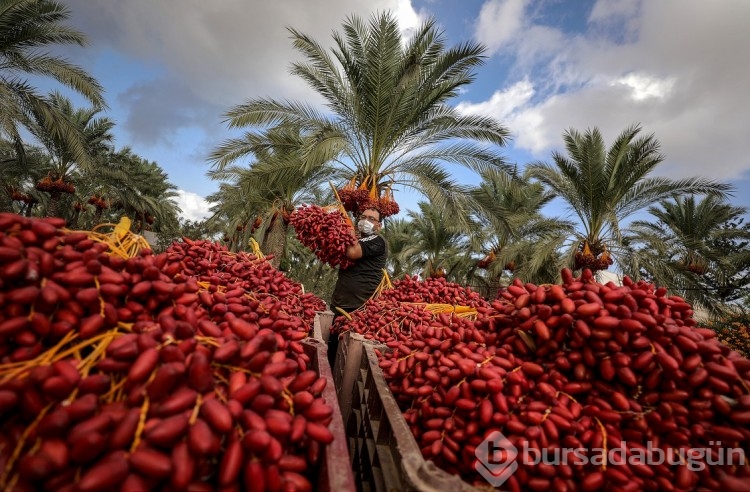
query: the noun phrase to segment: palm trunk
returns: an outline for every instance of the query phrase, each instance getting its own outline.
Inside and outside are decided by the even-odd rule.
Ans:
[[[491,300],[496,299],[500,292],[502,288],[499,275],[489,281],[489,290],[488,299]]]
[[[50,193],[50,197],[47,208],[47,217],[60,217],[61,197],[61,191],[52,191],[47,193]]]
[[[274,268],[278,268],[285,253],[286,241],[288,226],[282,219],[280,214],[273,218],[271,223],[266,231],[261,249],[265,255],[274,255],[269,261]]]
[[[0,212],[13,212],[13,201],[9,193],[5,192],[0,192]]]
[[[74,229],[78,229],[78,226],[80,218],[81,213],[80,210],[75,210],[75,212],[71,221],[70,226]]]

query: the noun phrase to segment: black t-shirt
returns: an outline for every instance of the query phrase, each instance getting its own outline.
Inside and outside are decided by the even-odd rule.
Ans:
[[[376,233],[359,239],[363,254],[361,258],[355,261],[354,265],[346,269],[339,270],[338,279],[331,300],[331,305],[347,311],[355,310],[365,303],[375,291],[383,278],[383,270],[386,264],[386,244],[384,239]]]

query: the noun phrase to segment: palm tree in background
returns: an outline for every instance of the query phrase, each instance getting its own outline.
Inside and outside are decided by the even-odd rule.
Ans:
[[[415,265],[416,258],[412,253],[414,250],[413,243],[415,239],[410,221],[401,217],[388,219],[383,225],[382,235],[386,241],[388,254],[387,259],[387,268],[393,278],[400,278],[406,275],[417,275],[419,272],[419,266]]]
[[[608,150],[599,130],[595,128],[582,133],[572,129],[566,131],[563,136],[568,157],[556,151],[552,153],[553,164],[537,162],[527,166],[529,176],[540,181],[567,203],[568,209],[579,218],[581,230],[576,233],[573,247],[580,247],[578,253],[587,256],[595,262],[594,269],[606,268],[609,251],[617,252],[622,246],[621,222],[636,212],[667,198],[683,194],[704,194],[724,199],[731,189],[729,185],[697,177],[674,180],[667,178],[649,176],[664,158],[659,152],[659,142],[651,135],[639,138],[640,126],[634,125],[622,131]]]
[[[85,45],[85,35],[62,23],[69,18],[70,12],[63,4],[52,0],[0,0],[0,136],[13,144],[21,164],[25,164],[25,154],[21,131],[22,127],[35,134],[41,128],[45,133],[58,142],[65,142],[65,146],[75,161],[85,162],[87,158],[87,143],[78,126],[56,107],[53,99],[38,93],[26,78],[30,76],[47,77],[62,85],[74,90],[97,108],[105,107],[101,86],[91,75],[59,56],[51,54],[48,50],[57,45]]]
[[[126,148],[114,154],[109,166],[101,167],[105,181],[109,175],[114,186],[102,186],[100,193],[109,197],[108,202],[118,206],[112,207],[115,214],[124,214],[134,218],[137,230],[148,230],[159,231],[176,226],[179,209],[176,202],[177,192],[177,187],[169,181],[167,173],[154,161],[150,161],[132,153],[130,148]]]
[[[27,215],[31,215],[32,210],[43,200],[42,193],[34,188],[35,183],[43,177],[45,168],[49,162],[49,155],[41,148],[24,144],[23,160],[11,142],[0,139],[0,190],[0,211],[21,213]]]
[[[251,128],[254,133],[263,134],[266,128],[288,122],[300,128],[304,143],[302,155],[306,172],[330,160],[349,178],[354,177],[358,183],[376,188],[378,194],[386,187],[395,183],[416,189],[441,208],[464,209],[469,197],[464,187],[457,185],[445,169],[445,163],[458,164],[477,171],[506,166],[494,148],[506,144],[509,132],[492,118],[461,114],[447,103],[475,79],[473,69],[481,64],[484,47],[475,43],[465,43],[449,48],[433,19],[421,25],[407,41],[403,39],[396,19],[391,13],[375,14],[366,22],[355,16],[347,18],[343,25],[343,33],[333,33],[334,47],[329,52],[309,36],[290,28],[294,47],[304,56],[305,61],[293,64],[292,73],[301,78],[323,98],[329,113],[324,113],[306,103],[257,98],[232,108],[227,114],[230,128]],[[232,154],[215,159],[215,167],[220,171],[233,160]],[[451,220],[458,222],[466,220],[465,214],[456,214]]]
[[[505,271],[514,276],[535,283],[555,283],[562,265],[560,253],[566,239],[573,231],[573,223],[558,218],[545,216],[541,211],[555,196],[539,182],[532,182],[526,177],[517,173],[506,173],[490,171],[482,174],[483,180],[471,193],[477,205],[475,212],[479,228],[471,234],[480,238],[490,254],[483,260],[489,279],[499,279]]]
[[[77,185],[72,216],[66,217],[78,227],[93,227],[104,222],[118,222],[123,215],[132,219],[134,233],[145,230],[160,231],[177,228],[178,207],[175,201],[177,187],[169,182],[167,174],[155,162],[151,162],[133,153],[130,148],[126,147],[116,152],[112,151],[97,156],[95,165],[75,170],[74,178]]]
[[[47,209],[47,216],[61,216],[61,199],[63,194],[74,194],[77,178],[97,165],[103,164],[100,158],[111,153],[112,148],[114,121],[108,118],[98,118],[101,108],[97,107],[85,108],[75,108],[70,100],[57,91],[50,96],[50,105],[61,114],[66,116],[67,120],[78,129],[83,138],[85,159],[78,159],[76,149],[71,148],[69,140],[57,132],[49,132],[46,127],[34,126],[31,133],[50,151],[52,158],[45,178],[37,184],[37,188],[50,194]]]
[[[223,240],[231,251],[244,251],[249,240],[255,231],[257,223],[248,228],[248,224],[254,224],[255,217],[259,217],[262,211],[260,205],[251,203],[249,196],[250,192],[246,192],[238,184],[241,174],[248,169],[233,166],[224,170],[222,178],[224,181],[219,184],[219,189],[206,197],[206,201],[211,205],[209,209],[212,215],[205,220],[207,226],[210,230],[223,232]]]
[[[692,195],[659,202],[658,206],[649,207],[648,211],[656,220],[635,220],[626,232],[627,240],[633,247],[624,266],[624,272],[634,278],[645,277],[656,284],[668,286],[671,291],[686,298],[691,303],[705,308],[712,314],[720,314],[726,306],[722,301],[722,288],[731,288],[734,280],[748,266],[750,231],[744,228],[725,226],[748,212],[745,208],[733,206],[720,198],[711,195],[699,200]],[[722,243],[734,244],[735,247],[720,248],[716,245]],[[736,247],[741,241],[745,247]]]
[[[260,221],[256,226],[262,230],[261,248],[264,253],[274,255],[270,262],[277,267],[285,256],[289,218],[296,208],[304,203],[310,203],[320,198],[320,187],[337,175],[336,169],[321,162],[305,167],[304,152],[305,139],[298,125],[284,123],[263,134],[248,134],[241,138],[227,140],[212,153],[211,160],[218,164],[208,174],[211,179],[227,182],[217,195],[208,198],[216,200],[215,215],[233,218],[231,226],[239,227],[238,232],[245,232],[248,222]],[[254,159],[247,168],[222,164],[249,157]],[[248,243],[244,234],[242,244]]]
[[[445,221],[443,214],[435,205],[425,202],[419,202],[419,211],[408,211],[409,222],[408,226],[412,239],[409,244],[402,252],[402,256],[409,256],[420,268],[420,272],[423,278],[434,277],[444,277],[455,282],[461,276],[470,256],[471,249],[468,238],[461,229]]]

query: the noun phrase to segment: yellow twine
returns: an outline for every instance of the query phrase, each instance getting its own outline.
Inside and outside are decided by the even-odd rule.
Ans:
[[[264,259],[266,257],[265,256],[262,252],[259,244],[254,238],[250,238],[249,240],[249,244],[253,255],[260,259]]]
[[[140,416],[138,424],[130,450],[131,453],[135,451],[137,447],[140,442],[141,435],[144,428],[149,407],[149,397],[145,395],[143,404],[142,404]]]

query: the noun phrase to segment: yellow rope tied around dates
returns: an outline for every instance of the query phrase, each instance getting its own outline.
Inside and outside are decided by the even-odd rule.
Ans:
[[[49,349],[30,361],[29,360],[0,364],[0,378],[4,378],[9,371],[20,368],[21,372],[30,366],[49,364],[55,353],[65,347],[72,340],[77,337],[77,334],[71,330],[55,346]],[[0,383],[6,380],[0,379]],[[12,376],[16,376],[15,372]]]
[[[141,407],[139,419],[136,429],[133,441],[130,448],[130,453],[133,453],[137,448],[141,441],[141,436],[144,429],[150,403],[148,396],[145,396]]]
[[[456,317],[468,318],[477,316],[477,309],[469,306],[435,303],[430,304],[426,303],[403,303],[406,304],[416,306],[424,306],[425,310],[433,314],[455,314]]]
[[[607,462],[608,451],[607,440],[607,432],[604,426],[600,420],[596,417],[593,417],[600,429],[602,435],[603,447],[603,454],[604,458],[602,461],[602,470],[606,472]]]
[[[189,424],[190,426],[194,425],[198,418],[200,408],[202,404],[203,400],[203,395],[199,393],[197,396],[197,398],[191,414],[189,420]]]
[[[335,309],[348,320],[352,322],[352,318],[350,314],[339,307],[336,307]]]
[[[97,225],[90,231],[74,231],[77,232],[86,232],[89,238],[96,242],[104,243],[108,245],[110,254],[126,259],[137,256],[142,249],[151,249],[151,247],[143,236],[135,234],[130,231],[131,225],[131,221],[127,216],[123,216],[117,224],[107,223]],[[112,227],[113,231],[109,233],[102,233],[97,230],[107,227]]]
[[[25,361],[0,365],[0,384],[13,379],[26,377],[31,369],[38,366],[47,365],[78,353],[83,349],[91,348],[92,352],[85,358],[86,365],[80,368],[91,367],[102,358],[110,342],[122,334],[115,328],[82,341],[74,345],[69,345],[78,337],[74,331],[69,332],[58,344],[42,353],[35,358]]]
[[[533,338],[524,331],[522,330],[517,330],[516,333],[523,342],[529,349],[533,351],[537,349],[536,344]]]
[[[378,286],[368,300],[376,298],[381,295],[383,291],[393,289],[394,287],[389,275],[386,269],[382,269],[383,276]]]
[[[252,254],[258,258],[259,259],[263,259],[266,257],[265,256],[262,252],[259,244],[254,238],[250,238],[249,241],[249,246],[250,244]]]

